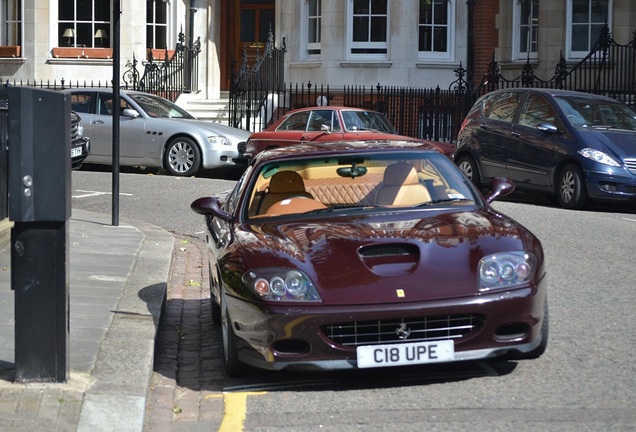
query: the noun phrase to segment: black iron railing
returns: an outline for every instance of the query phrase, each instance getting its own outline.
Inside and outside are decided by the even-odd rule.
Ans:
[[[555,67],[554,75],[546,80],[536,76],[529,57],[517,78],[507,78],[501,73],[498,62],[493,58],[480,85],[473,87],[467,79],[468,71],[461,65],[454,71],[456,79],[446,88],[415,88],[376,86],[346,86],[337,89],[311,83],[283,85],[279,75],[274,82],[264,79],[268,74],[261,72],[270,68],[282,68],[282,52],[280,59],[274,56],[271,43],[254,67],[247,66],[245,57],[232,88],[230,110],[230,125],[254,131],[260,131],[290,110],[301,107],[321,105],[338,105],[374,109],[384,113],[400,134],[418,138],[452,142],[456,139],[463,119],[472,105],[479,96],[494,90],[505,88],[525,87],[566,89],[608,95],[634,107],[636,102],[636,31],[630,44],[621,45],[613,41],[606,26],[591,53],[569,69],[562,53]]]
[[[260,130],[273,120],[280,106],[285,106],[284,75],[284,68],[285,39],[283,38],[282,48],[276,48],[273,41],[273,34],[270,32],[262,54],[257,52],[255,61],[252,66],[248,65],[246,48],[243,52],[243,57],[238,71],[236,72],[237,62],[233,62],[231,69],[232,73],[229,106],[229,125],[249,130]]]
[[[147,60],[143,66],[143,72],[141,76],[137,68],[138,62],[134,54],[132,60],[127,62],[127,68],[123,75],[124,87],[159,95],[174,102],[180,94],[198,92],[198,56],[201,50],[200,37],[189,47],[184,44],[185,36],[182,29],[178,36],[178,42],[174,51],[164,50],[163,59],[155,59],[152,50],[148,51]]]
[[[179,41],[173,51],[163,50],[161,58],[154,58],[152,49],[147,51],[141,74],[138,69],[139,62],[133,53],[133,59],[128,61],[122,77],[121,85],[123,89],[137,90],[159,95],[174,102],[181,93],[199,92],[198,79],[198,56],[201,50],[199,37],[189,48],[184,43],[185,37],[182,30],[177,37]],[[67,80],[63,78],[59,80],[5,80],[4,85],[36,87],[57,90],[68,88],[112,88],[112,81],[78,80]]]

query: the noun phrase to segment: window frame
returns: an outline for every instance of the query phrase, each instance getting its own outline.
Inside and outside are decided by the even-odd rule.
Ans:
[[[302,44],[305,57],[310,59],[314,58],[318,58],[321,56],[322,20],[322,0],[304,0],[302,3],[302,23],[304,24],[302,32]],[[312,29],[311,21],[315,21],[315,25],[313,28],[316,33],[314,36],[317,40],[317,42],[310,42],[310,33]],[[317,3],[316,4],[317,15],[310,15],[312,7],[309,4],[313,2]]]
[[[165,0],[146,0],[145,37],[146,38],[145,45],[146,49],[153,50],[170,50],[174,49],[174,44],[173,40],[174,38],[173,31],[175,27],[172,23],[173,15],[174,3],[163,1]],[[148,22],[148,9],[150,3],[157,3],[161,6],[165,7],[165,23],[157,23],[156,20],[152,22]],[[156,29],[162,27],[163,27],[165,32],[165,46],[157,46],[156,39]],[[149,41],[149,31],[152,27],[152,41]],[[153,20],[156,16],[156,7],[153,7]]]
[[[418,60],[439,61],[452,61],[454,58],[455,43],[456,23],[456,0],[446,0],[448,4],[447,15],[447,21],[445,25],[447,29],[446,41],[447,45],[446,51],[419,51],[419,34],[423,26],[421,22],[421,18],[419,14],[421,7],[418,6],[418,40]],[[434,22],[430,26],[434,28],[443,26]],[[421,5],[423,0],[419,0]],[[435,14],[433,10],[433,15]]]
[[[354,2],[357,0],[348,0],[346,10],[347,20],[346,33],[347,37],[346,42],[346,58],[354,60],[387,60],[389,56],[389,40],[391,32],[390,25],[391,0],[386,0],[386,9],[385,22],[386,26],[385,39],[383,42],[376,41],[356,42],[353,39],[354,35],[353,31],[354,19]],[[378,50],[378,52],[372,53],[358,53],[353,51],[355,50]],[[369,11],[368,15],[370,20],[374,16],[380,16]],[[377,0],[366,0],[370,3]],[[371,37],[371,33],[369,33],[369,40]],[[359,17],[361,14],[357,14]]]
[[[102,3],[101,0],[91,0],[91,8],[92,14],[91,19],[78,19],[78,15],[77,2],[80,0],[71,0],[73,3],[73,19],[60,19],[62,2],[58,2],[57,13],[57,46],[62,47],[68,46],[63,35],[65,30],[69,28],[74,31],[71,46],[78,48],[111,48],[112,32],[112,6],[108,0],[109,6],[108,21],[100,20],[95,19],[95,4]],[[91,28],[90,33],[90,44],[78,42],[78,26],[83,26],[88,24]],[[99,29],[106,30],[108,43],[105,46],[102,38],[101,46],[97,46],[95,35]]]
[[[595,0],[587,0],[588,4],[588,21],[584,24],[576,24],[579,25],[588,25],[588,51],[583,51],[579,50],[575,51],[572,46],[573,28],[575,24],[573,21],[573,0],[567,0],[566,17],[566,41],[565,41],[567,57],[569,59],[581,59],[587,56],[593,47],[595,42],[600,34],[592,38],[590,32],[594,26],[604,25],[606,24],[611,30],[612,26],[612,18],[613,0],[607,0],[607,22],[600,23],[591,21],[591,17],[589,17],[591,9],[591,2]]]
[[[513,7],[513,59],[518,60],[536,60],[538,57],[538,51],[539,43],[538,39],[539,25],[539,8],[540,0],[515,0]],[[536,3],[537,15],[533,16],[534,9],[532,5],[530,7],[530,18],[532,18],[532,24],[523,23],[521,14],[523,5],[521,4],[524,2],[530,2],[534,4]],[[537,48],[533,52],[531,48],[524,50],[520,46],[523,32],[528,32],[528,41]],[[537,39],[532,41],[533,36]]]
[[[23,0],[9,0],[4,2],[0,8],[0,20],[2,23],[2,31],[0,34],[0,46],[22,46],[23,37],[24,7]],[[9,9],[10,5],[16,6],[20,9],[15,18],[9,16]]]

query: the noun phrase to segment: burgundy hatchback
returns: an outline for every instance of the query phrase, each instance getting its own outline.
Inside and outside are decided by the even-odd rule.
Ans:
[[[252,157],[267,149],[282,147],[308,142],[327,142],[373,140],[410,140],[415,139],[399,135],[394,127],[382,113],[375,111],[356,108],[337,106],[318,106],[298,109],[289,112],[262,131],[253,133],[248,140],[246,144],[245,156]],[[455,145],[450,143],[419,140],[434,146],[441,152],[450,157],[455,149]]]
[[[193,211],[205,215],[210,259],[210,285],[213,322],[221,325],[225,367],[229,375],[243,374],[246,364],[267,369],[328,369],[385,367],[501,357],[534,359],[544,353],[548,337],[548,324],[544,254],[539,240],[519,223],[489,207],[492,200],[511,192],[514,186],[505,179],[495,179],[485,199],[451,161],[428,144],[403,141],[306,144],[267,151],[255,158],[227,197],[202,197],[191,204]]]

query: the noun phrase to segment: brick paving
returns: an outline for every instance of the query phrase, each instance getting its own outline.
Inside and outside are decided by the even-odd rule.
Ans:
[[[206,245],[200,238],[176,236],[174,259],[168,287],[167,300],[156,343],[154,371],[147,400],[144,430],[148,432],[189,431],[189,432],[218,430],[223,416],[222,382],[225,378],[222,362],[219,356],[219,333],[211,321],[209,290],[209,278]]]

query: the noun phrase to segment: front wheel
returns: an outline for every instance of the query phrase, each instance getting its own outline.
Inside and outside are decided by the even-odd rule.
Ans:
[[[238,352],[236,338],[225,302],[223,302],[221,307],[223,311],[221,327],[222,335],[222,344],[223,356],[226,373],[231,377],[236,377],[245,376],[248,367],[238,360]]]
[[[459,158],[456,163],[458,167],[465,175],[474,184],[478,187],[480,187],[481,180],[477,166],[477,164],[474,159],[470,156],[464,155]]]
[[[199,148],[192,139],[184,137],[178,137],[170,142],[166,150],[164,157],[164,163],[167,170],[171,175],[180,176],[190,176],[194,175],[199,171],[201,164],[201,154]]]
[[[587,193],[585,188],[584,177],[580,168],[576,165],[572,164],[567,164],[562,170],[559,176],[556,192],[560,206],[567,209],[580,209],[584,207],[587,201]]]

